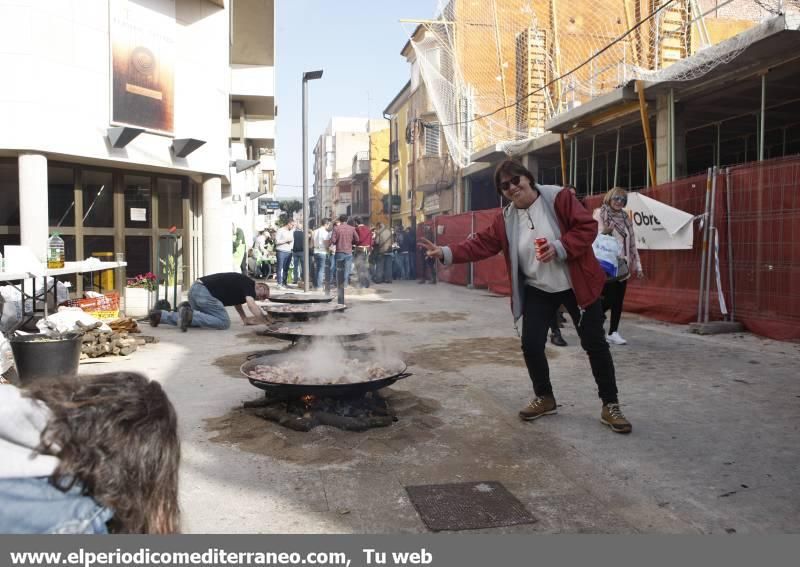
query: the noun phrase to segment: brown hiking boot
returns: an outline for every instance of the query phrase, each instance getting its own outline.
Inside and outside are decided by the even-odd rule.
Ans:
[[[149,322],[152,327],[156,327],[160,324],[161,318],[161,310],[154,309],[150,311],[148,316]]]
[[[557,405],[553,396],[546,396],[544,397],[536,397],[532,399],[526,407],[519,411],[519,415],[521,419],[528,421],[534,420],[546,415],[557,414]]]
[[[618,403],[608,403],[603,406],[600,420],[604,424],[609,426],[613,432],[625,434],[632,432],[632,426],[621,411]]]

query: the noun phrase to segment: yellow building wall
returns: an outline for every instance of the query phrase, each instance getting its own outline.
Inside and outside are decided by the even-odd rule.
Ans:
[[[408,123],[408,110],[411,102],[410,97],[399,107],[396,117],[397,123],[397,130],[398,162],[391,166],[398,170],[398,181],[397,186],[393,186],[393,193],[400,196],[400,213],[393,215],[393,223],[402,222],[403,226],[411,226],[411,201],[408,197],[408,191],[411,187],[409,175],[409,167],[412,157],[412,145],[406,142],[406,131]],[[421,194],[417,192],[417,208],[421,202]],[[416,221],[420,221],[419,213]],[[395,135],[393,130],[393,140]]]
[[[369,181],[370,217],[370,223],[374,224],[378,222],[387,223],[389,218],[383,211],[383,197],[389,194],[389,177],[390,171],[388,162],[382,161],[389,158],[390,129],[385,129],[375,132],[371,132],[369,137],[370,143],[370,177]]]

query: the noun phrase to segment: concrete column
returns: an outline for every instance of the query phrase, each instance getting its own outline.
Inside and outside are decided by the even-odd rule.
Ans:
[[[27,153],[19,155],[18,162],[21,244],[30,248],[37,258],[44,262],[47,256],[47,244],[49,236],[47,159],[44,155]]]
[[[231,259],[231,231],[230,226],[225,224],[225,217],[222,205],[221,177],[210,177],[203,180],[202,188],[203,241],[203,275],[230,271]]]
[[[674,166],[675,178],[686,176],[686,157],[685,142],[686,138],[685,123],[681,105],[675,104],[673,113],[674,125],[670,125],[670,95],[659,95],[657,99],[656,130],[654,141],[655,145],[656,173],[659,184],[671,180],[672,166],[671,160],[674,160]],[[669,136],[674,132],[674,142]],[[675,156],[671,155],[673,148]]]

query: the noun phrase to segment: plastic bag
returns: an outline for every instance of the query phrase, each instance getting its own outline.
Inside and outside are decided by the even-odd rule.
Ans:
[[[5,373],[14,366],[14,361],[13,354],[10,343],[1,333],[0,335],[0,375]]]
[[[0,332],[9,332],[16,326],[21,319],[23,314],[22,309],[22,297],[19,289],[12,285],[9,285],[0,287],[0,296],[2,296],[2,308],[0,311]]]
[[[602,268],[610,279],[617,277],[618,264],[618,260],[620,252],[620,246],[618,241],[611,235],[599,234],[595,240],[592,246],[595,255]]]
[[[52,314],[46,319],[50,326],[42,319],[36,323],[37,328],[43,333],[49,335],[54,334],[52,330],[53,326],[61,335],[74,331],[80,331],[81,327],[76,323],[80,322],[84,327],[102,323],[98,328],[101,331],[110,333],[112,330],[109,326],[87,313],[76,307],[61,307],[57,313]]]

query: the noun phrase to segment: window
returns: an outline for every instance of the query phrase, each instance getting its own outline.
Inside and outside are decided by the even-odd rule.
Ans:
[[[73,168],[48,166],[48,209],[49,225],[56,227],[75,227],[74,179]]]
[[[182,191],[182,181],[174,179],[164,179],[160,178],[157,182],[158,200],[158,224],[159,228],[170,228],[174,226],[179,229],[183,228]]]
[[[112,174],[108,172],[89,170],[84,170],[82,176],[83,200],[83,227],[114,227],[113,197]]]
[[[434,156],[438,157],[440,154],[440,127],[437,123],[429,126],[427,124],[424,128],[424,156]]]
[[[151,209],[152,197],[151,178],[142,176],[126,175],[124,179],[125,228],[151,228]]]

